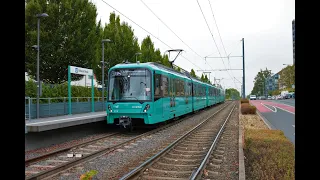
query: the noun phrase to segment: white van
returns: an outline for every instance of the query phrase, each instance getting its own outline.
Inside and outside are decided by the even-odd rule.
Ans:
[[[250,95],[250,100],[256,100],[256,98],[257,100],[256,95]]]

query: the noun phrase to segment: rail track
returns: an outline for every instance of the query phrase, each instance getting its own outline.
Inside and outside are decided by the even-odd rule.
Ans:
[[[160,179],[164,180],[187,179],[200,179],[204,172],[208,176],[209,173],[211,178],[218,175],[219,163],[223,160],[219,159],[225,148],[221,147],[214,149],[221,135],[228,120],[233,112],[236,105],[235,103],[231,103],[224,108],[215,113],[206,119],[159,152],[121,178],[121,180],[134,179]],[[204,171],[204,169],[207,165],[208,161],[212,169]],[[215,154],[212,155],[213,150],[215,150]]]
[[[183,118],[161,127],[141,134],[129,133],[125,134],[115,133],[111,134],[79,144],[69,147],[62,149],[57,150],[25,161],[25,175],[26,179],[42,179],[51,176],[60,172],[66,169],[87,161],[102,155],[113,151],[118,148],[127,144],[134,144],[134,140],[135,141],[139,139],[150,135],[167,128],[178,124],[185,119]]]

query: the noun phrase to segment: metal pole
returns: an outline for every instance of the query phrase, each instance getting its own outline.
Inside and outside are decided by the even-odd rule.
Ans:
[[[71,69],[69,68],[71,68],[69,64],[68,69],[68,102],[69,106],[68,111],[69,111],[69,115],[71,115],[72,111],[70,110],[72,110],[71,101]]]
[[[244,38],[242,38],[243,52],[243,57],[242,55],[243,59],[243,98],[245,98],[245,63],[244,48]]]
[[[94,73],[92,73],[92,77],[91,81],[92,87],[92,112],[94,112],[94,83],[93,79],[94,77]],[[92,72],[93,72],[93,71],[92,70]]]
[[[39,58],[40,44],[40,18],[38,18],[37,25],[38,32],[37,33],[37,118],[39,118],[39,102],[40,86],[39,70],[39,60],[40,62]]]
[[[104,42],[102,42],[102,105],[103,103],[102,107],[103,105],[103,111],[104,109]]]

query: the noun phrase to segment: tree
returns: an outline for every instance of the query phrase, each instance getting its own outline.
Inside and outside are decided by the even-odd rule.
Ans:
[[[203,82],[205,82],[205,80],[203,75],[202,73],[200,80]]]
[[[36,75],[37,69],[37,63],[36,52],[31,47],[37,44],[37,20],[35,16],[37,14],[45,12],[49,14],[49,17],[41,19],[40,32],[40,77],[44,82],[51,83],[60,83],[68,80],[67,71],[68,65],[78,66],[92,69],[97,62],[96,55],[96,44],[98,40],[96,18],[97,15],[96,8],[93,3],[86,0],[55,0],[51,1],[43,0],[27,0],[25,8],[25,63],[28,74],[32,75]],[[78,79],[82,76],[73,76],[73,79]]]
[[[252,92],[251,90],[251,94],[259,96],[260,95],[265,95],[268,92],[265,92],[265,79],[271,76],[271,70],[268,70],[267,68],[264,70],[260,69],[260,73],[259,71],[258,73],[254,79],[254,86]],[[265,94],[263,94],[264,92]]]
[[[204,82],[209,83],[211,82],[209,80],[206,74],[204,77]]]
[[[226,89],[225,93],[226,99],[240,100],[238,99],[240,99],[240,95],[239,91],[233,88],[228,88],[230,89]]]
[[[291,65],[293,66],[288,66],[285,68],[281,70],[280,75],[279,82],[288,88],[292,88],[292,85],[296,84],[295,83],[295,65]]]
[[[192,68],[190,74],[190,75],[195,78],[197,77],[194,70]]]
[[[131,62],[135,62],[136,60],[135,54],[140,51],[138,40],[134,35],[134,32],[131,27],[125,22],[120,23],[120,17],[114,13],[110,13],[109,19],[109,23],[105,25],[103,29],[102,34],[99,39],[97,48],[98,50],[97,56],[98,62],[101,61],[101,54],[102,49],[101,40],[104,39],[109,39],[112,41],[109,43],[105,43],[104,50],[105,65],[106,65],[105,73],[105,77],[107,77],[108,69],[117,64],[121,63],[126,60]],[[101,70],[101,65],[96,66],[95,72],[98,82],[101,83],[101,77],[102,79]],[[138,58],[141,62],[141,55],[139,55]]]
[[[151,39],[149,35],[144,39],[143,40],[141,44],[141,54],[142,52],[141,56],[140,54],[142,62],[155,62],[154,44]]]
[[[167,56],[166,54],[162,56],[162,60],[161,60],[163,65],[168,66],[166,67],[171,67],[171,65],[169,61],[168,54]]]

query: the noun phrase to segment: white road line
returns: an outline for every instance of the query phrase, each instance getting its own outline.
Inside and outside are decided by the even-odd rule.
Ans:
[[[273,110],[266,106],[266,105],[262,103],[260,104],[264,106],[270,110],[275,113],[277,112],[277,110],[273,105],[272,107],[276,110]],[[270,104],[270,106],[271,106],[271,105]]]
[[[75,117],[67,118],[56,120],[48,121],[40,122],[30,123],[26,123],[27,126],[32,125],[47,123],[54,122],[69,120],[74,119],[79,119],[83,118],[90,117],[92,118],[101,116],[101,114],[97,115],[85,116]],[[106,113],[105,116],[107,116]]]
[[[296,106],[292,106],[287,104],[280,101],[277,102],[288,106],[296,108],[294,107]]]
[[[295,113],[293,112],[291,112],[287,110],[282,108],[275,105],[275,107],[276,107],[282,110],[290,113],[295,115]]]

